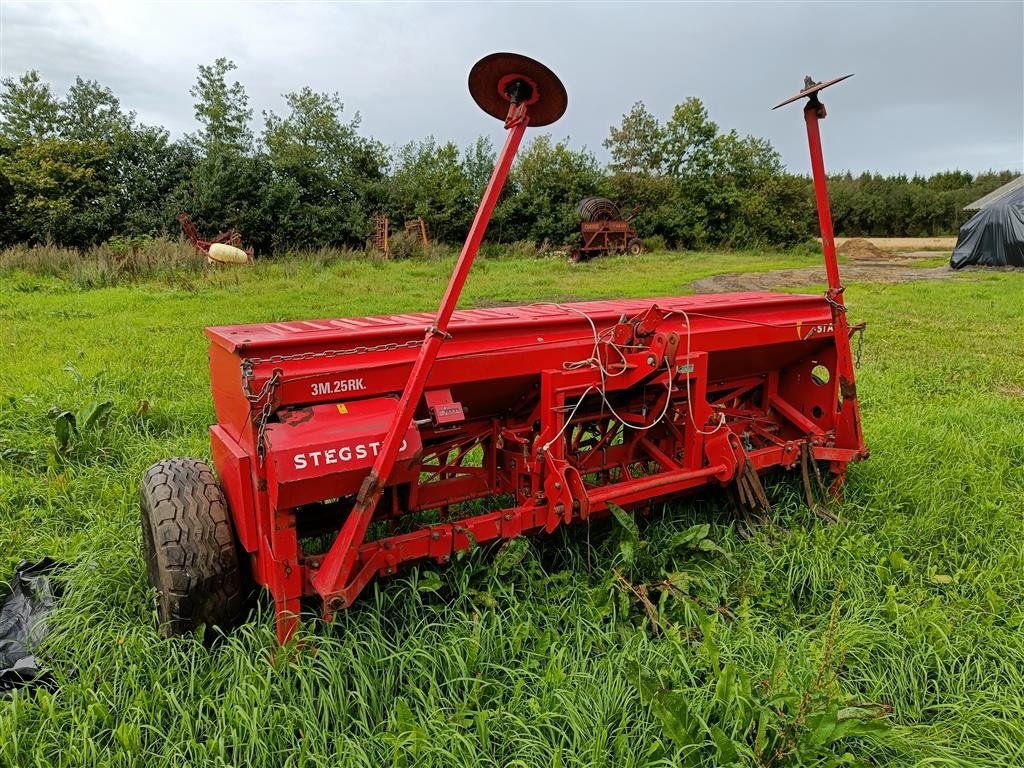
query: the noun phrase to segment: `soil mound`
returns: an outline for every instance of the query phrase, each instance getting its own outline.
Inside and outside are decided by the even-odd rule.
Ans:
[[[689,287],[697,293],[713,293],[747,291],[759,291],[810,286],[822,287],[827,280],[823,266],[762,272],[733,273],[710,276],[690,283]],[[842,269],[843,276],[848,282],[897,284],[923,280],[940,280],[952,278],[958,274],[947,265],[928,268],[923,268],[899,264],[877,264],[862,263],[845,265]],[[981,268],[990,271],[998,268]]]
[[[883,260],[887,258],[886,253],[868,240],[863,238],[851,238],[838,247],[837,254],[853,260]]]

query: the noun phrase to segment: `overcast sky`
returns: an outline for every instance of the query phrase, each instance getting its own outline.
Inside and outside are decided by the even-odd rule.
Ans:
[[[365,132],[393,145],[430,134],[465,145],[482,132],[501,142],[501,126],[476,108],[466,90],[466,75],[477,58],[497,50],[519,51],[542,61],[562,77],[569,94],[569,108],[562,120],[546,130],[607,157],[600,143],[634,101],[641,100],[662,120],[687,96],[700,96],[718,125],[771,139],[791,171],[809,172],[800,110],[796,105],[771,113],[769,107],[798,90],[806,73],[820,80],[852,72],[857,76],[825,93],[830,117],[822,127],[828,168],[913,173],[958,168],[974,172],[991,168],[1024,171],[1024,2],[808,3],[642,3],[638,2],[385,4],[381,3],[22,3],[0,0],[0,70],[5,78],[36,68],[61,96],[76,75],[106,84],[146,123],[166,125],[175,136],[195,128],[189,91],[199,66],[223,55],[235,61],[258,120],[262,109],[282,110],[281,94],[305,86],[341,94],[348,114],[360,111]]]

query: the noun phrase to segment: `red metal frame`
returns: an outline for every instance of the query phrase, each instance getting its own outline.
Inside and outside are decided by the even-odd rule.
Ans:
[[[606,252],[625,252],[633,241],[637,239],[637,234],[628,220],[601,220],[589,222],[581,222],[581,229],[582,245],[575,249],[579,259],[585,259]]]
[[[819,101],[815,92],[804,109],[816,203],[822,240],[828,287],[826,296],[832,309],[832,319],[836,332],[839,367],[840,398],[836,404],[836,418],[847,423],[847,429],[860,433],[860,420],[853,361],[849,341],[850,335],[843,294],[844,290],[838,265],[819,127],[819,121],[825,118],[827,113],[823,104]]]
[[[828,466],[839,489],[848,463],[867,456],[858,418],[850,349],[814,117],[807,121],[830,281],[827,296],[751,293],[593,302],[455,311],[456,304],[528,121],[527,104],[510,107],[507,138],[436,316],[416,314],[209,328],[211,379],[218,424],[211,428],[214,461],[243,547],[251,556],[256,580],[274,596],[279,640],[287,641],[297,625],[301,597],[318,596],[326,616],[351,604],[370,580],[414,561],[446,562],[455,553],[483,542],[546,531],[606,514],[611,503],[635,510],[707,486],[734,487],[742,500],[753,493],[750,476],[773,467],[792,469],[808,456]]]

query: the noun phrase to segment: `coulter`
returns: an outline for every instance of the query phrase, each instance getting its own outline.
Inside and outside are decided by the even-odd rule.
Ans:
[[[813,479],[838,494],[850,462],[866,458],[851,357],[850,334],[833,239],[818,129],[825,112],[817,94],[830,83],[811,82],[788,102],[803,98],[828,283],[825,295],[756,292],[456,310],[456,304],[526,128],[549,125],[567,109],[566,90],[548,67],[520,55],[499,52],[477,62],[469,76],[470,95],[485,112],[503,121],[507,137],[436,314],[420,313],[208,327],[211,384],[218,422],[210,428],[213,469],[194,459],[167,459],[147,469],[142,481],[143,546],[162,631],[170,636],[204,624],[228,627],[242,611],[249,575],[274,599],[278,640],[285,643],[296,630],[302,598],[317,598],[326,618],[352,605],[370,581],[416,562],[444,563],[478,543],[544,533],[606,515],[613,505],[637,511],[705,488],[733,496],[743,524],[768,510],[759,476],[772,469],[800,473],[810,501]]]

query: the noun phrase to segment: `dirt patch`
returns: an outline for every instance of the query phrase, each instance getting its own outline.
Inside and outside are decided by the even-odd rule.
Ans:
[[[835,238],[837,247],[841,247],[851,239],[866,240],[876,247],[885,251],[953,251],[957,240],[955,236],[948,237],[890,238],[879,237],[865,238],[851,238],[839,237]]]
[[[837,254],[851,260],[867,260],[874,261],[886,259],[886,255],[884,251],[876,246],[869,240],[861,238],[852,238],[839,245],[837,249]]]
[[[695,281],[688,286],[698,293],[710,293],[767,290],[827,283],[824,266],[795,269],[777,270],[765,272],[721,274]],[[946,265],[929,268],[922,268],[908,265],[914,263],[889,259],[882,263],[848,263],[841,268],[844,281],[894,284],[925,280],[941,280],[951,278],[958,273]]]
[[[1024,398],[1024,385],[1011,383],[1007,384],[997,385],[996,390],[998,394],[1013,398]]]
[[[900,252],[899,254],[890,253],[889,256],[890,261],[894,255],[899,259],[910,261],[924,259],[948,258],[948,255],[937,251],[932,251],[925,250],[921,251]]]

